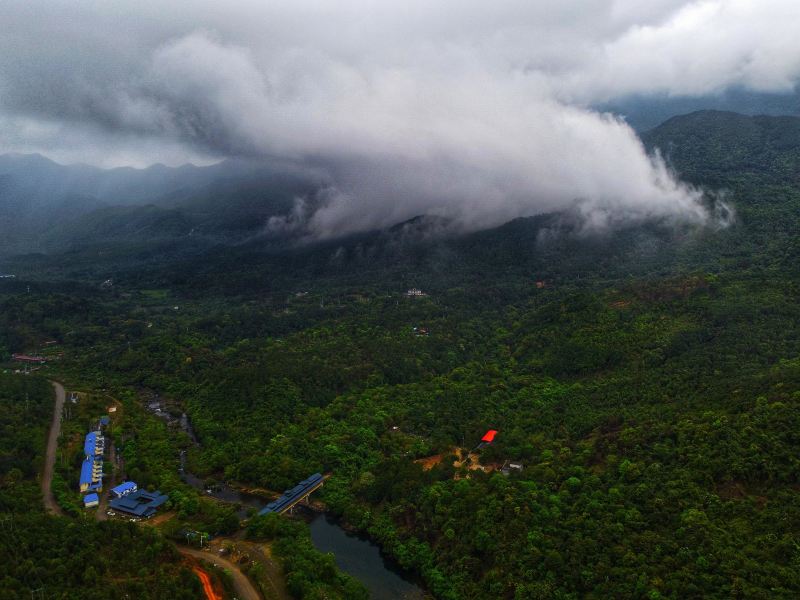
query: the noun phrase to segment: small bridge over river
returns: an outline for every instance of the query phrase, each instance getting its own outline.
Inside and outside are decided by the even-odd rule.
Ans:
[[[309,495],[324,485],[325,478],[319,473],[315,473],[289,490],[286,490],[281,497],[267,504],[258,514],[263,515],[270,513],[282,514],[292,509],[295,505],[304,500],[308,501]]]

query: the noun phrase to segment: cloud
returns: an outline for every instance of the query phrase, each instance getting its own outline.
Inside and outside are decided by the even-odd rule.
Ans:
[[[588,66],[569,75],[559,89],[591,101],[606,100],[628,94],[662,93],[693,96],[720,92],[734,86],[765,92],[790,92],[795,88],[800,74],[800,38],[796,34],[796,23],[800,22],[800,4],[790,1],[707,0],[688,3],[673,13],[663,23],[635,25],[617,38],[605,42],[599,49],[599,57]]]
[[[112,3],[6,0],[0,13],[11,34],[0,39],[0,138],[7,149],[65,150],[71,143],[76,159],[103,155],[134,163],[176,158],[182,147],[187,158],[204,160],[233,156],[289,160],[326,173],[326,187],[314,198],[301,199],[297,213],[271,227],[303,226],[319,237],[392,224],[423,213],[444,216],[465,230],[494,225],[514,217],[567,208],[579,209],[588,223],[601,228],[619,219],[677,216],[704,221],[699,192],[677,181],[658,157],[648,156],[632,130],[619,120],[587,108],[594,103],[633,93],[706,94],[735,85],[775,91],[790,89],[800,74],[800,48],[793,30],[799,11],[791,1],[584,0],[555,3],[511,0],[492,7],[476,0],[388,3],[349,0],[337,3],[303,0],[291,2],[122,2]]]

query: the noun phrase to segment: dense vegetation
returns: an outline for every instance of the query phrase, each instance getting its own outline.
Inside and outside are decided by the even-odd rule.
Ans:
[[[135,397],[133,390],[157,390],[188,411],[201,445],[195,448],[177,435],[139,436],[129,452],[140,476],[169,490],[184,517],[225,532],[231,515],[202,509],[175,478],[178,445],[189,449],[189,466],[202,476],[278,491],[319,470],[332,474],[320,495],[332,512],[374,537],[401,565],[420,574],[433,595],[442,598],[659,598],[718,597],[791,598],[800,595],[800,485],[798,449],[800,442],[800,252],[799,121],[700,113],[673,120],[646,135],[646,144],[660,147],[675,168],[696,184],[726,190],[713,209],[731,223],[694,227],[665,223],[639,223],[605,236],[578,235],[568,217],[545,216],[515,221],[495,230],[459,237],[429,238],[425,218],[388,231],[291,249],[246,245],[173,261],[151,256],[152,266],[89,264],[87,255],[72,255],[65,270],[89,283],[113,275],[115,289],[7,289],[0,305],[2,344],[9,350],[53,336],[65,345],[64,370]],[[310,555],[310,544],[298,523],[255,519],[248,530],[252,537],[284,540],[305,550],[283,555],[291,589],[298,597],[348,593],[350,582],[334,571],[328,558]],[[489,427],[500,430],[496,443],[461,461]],[[430,296],[406,299],[403,290],[421,286]],[[499,472],[506,462],[522,462],[522,471]]]
[[[202,589],[190,569],[180,566],[178,552],[155,531],[138,528],[132,523],[110,522],[97,523],[92,519],[72,519],[44,514],[37,478],[42,465],[45,434],[52,412],[52,390],[48,382],[43,379],[0,374],[0,525],[2,532],[0,539],[0,598],[11,600],[29,596],[68,599],[145,598],[162,599],[171,598],[195,600]]]

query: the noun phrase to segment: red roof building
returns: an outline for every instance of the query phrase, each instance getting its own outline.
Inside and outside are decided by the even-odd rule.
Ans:
[[[494,439],[498,432],[497,430],[488,430],[481,440],[483,442],[487,443],[492,443]]]
[[[42,364],[46,362],[46,358],[39,356],[32,356],[21,354],[13,354],[11,358],[15,361],[30,363]]]

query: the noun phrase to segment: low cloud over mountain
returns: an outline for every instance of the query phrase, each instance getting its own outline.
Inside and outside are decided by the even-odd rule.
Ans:
[[[288,162],[320,179],[322,192],[298,200],[303,230],[321,237],[389,225],[419,214],[440,215],[466,230],[495,225],[514,217],[569,208],[583,213],[588,227],[602,227],[619,220],[678,216],[697,221],[706,219],[699,192],[675,179],[658,156],[649,156],[628,124],[588,107],[629,94],[699,95],[719,92],[734,86],[770,92],[791,92],[800,72],[800,38],[794,34],[800,8],[787,0],[561,2],[510,2],[490,9],[478,1],[413,2],[394,5],[370,2],[192,2],[184,3],[126,2],[106,3],[8,0],[0,9],[6,33],[0,40],[0,141],[3,150],[40,151],[59,159],[114,165],[192,161],[209,162],[234,156]]]

